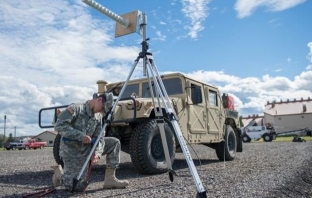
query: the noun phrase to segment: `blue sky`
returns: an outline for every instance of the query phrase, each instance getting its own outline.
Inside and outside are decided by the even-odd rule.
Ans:
[[[310,20],[312,16],[312,2],[308,0],[247,0],[225,1],[218,0],[122,1],[111,1],[97,0],[100,4],[119,15],[138,10],[147,13],[147,36],[150,40],[150,50],[153,54],[160,73],[181,72],[202,81],[218,86],[222,92],[231,94],[235,99],[235,107],[242,115],[261,114],[267,101],[312,97],[312,24]],[[96,89],[96,81],[102,79],[112,82],[125,80],[131,67],[141,48],[140,43],[142,39],[139,34],[135,34],[114,38],[115,22],[101,13],[85,4],[80,0],[30,1],[14,0],[1,0],[0,5],[0,112],[0,124],[2,128],[4,121],[3,116],[7,115],[7,134],[13,132],[14,127],[17,126],[17,135],[34,135],[43,131],[38,126],[38,112],[40,108],[84,101],[91,98]],[[142,77],[142,67],[138,66],[132,78]]]

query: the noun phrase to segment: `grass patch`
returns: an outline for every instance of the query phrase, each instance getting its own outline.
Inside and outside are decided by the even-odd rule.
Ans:
[[[286,137],[276,137],[275,141],[274,139],[273,142],[292,142],[293,138],[293,136],[288,136]],[[312,136],[301,136],[302,138],[308,142],[308,141],[312,142]],[[262,138],[260,140],[256,141],[251,141],[254,142],[264,142]]]
[[[293,140],[293,136],[289,137],[277,137],[275,138],[277,139],[272,141],[281,142],[285,142],[292,141]],[[304,140],[308,141],[312,141],[312,137],[310,136],[301,136]]]

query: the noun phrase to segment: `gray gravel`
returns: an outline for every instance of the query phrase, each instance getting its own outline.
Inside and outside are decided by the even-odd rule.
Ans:
[[[202,182],[207,192],[207,197],[295,197],[311,198],[312,194],[312,142],[301,143],[287,142],[282,143],[276,142],[269,143],[244,143],[244,153],[238,153],[236,159],[231,162],[219,162],[213,149],[200,145],[192,146],[198,156],[195,155],[194,151],[190,148],[193,159]],[[103,184],[105,165],[105,159],[103,158],[98,165],[94,166],[91,177],[91,182],[84,196],[78,193],[71,194],[60,187],[55,191],[44,197],[163,197],[195,197],[197,190],[182,153],[177,153],[176,159],[173,166],[179,176],[174,178],[174,182],[170,182],[168,174],[152,175],[146,175],[138,174],[128,154],[122,153],[120,167],[117,172],[117,178],[122,179],[127,179],[131,182],[128,188],[120,190],[105,190],[101,189]],[[0,197],[21,197],[27,193],[44,189],[52,185],[51,177],[53,173],[50,166],[55,164],[52,154],[52,148],[46,148],[42,150],[0,151]]]

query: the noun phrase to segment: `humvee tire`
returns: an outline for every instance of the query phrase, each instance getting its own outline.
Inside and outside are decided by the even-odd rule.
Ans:
[[[224,137],[224,141],[217,144],[216,151],[217,156],[221,162],[222,161],[224,160],[227,161],[231,161],[235,158],[237,146],[236,136],[234,131],[232,127],[229,125],[227,125],[226,131]]]
[[[243,143],[242,136],[241,132],[237,133],[236,132],[237,146],[237,150],[235,151],[239,152],[242,152],[243,150]]]
[[[162,141],[159,128],[155,119],[149,119],[144,121],[137,125],[133,131],[130,141],[130,153],[131,159],[133,163],[139,172],[145,174],[157,174],[167,172],[168,170],[166,163],[165,156],[163,149]],[[171,163],[172,164],[175,158],[175,149],[176,145],[174,133],[172,129],[166,121],[164,126],[168,147]]]
[[[57,134],[54,141],[53,150],[53,155],[55,160],[57,164],[62,166],[63,167],[64,167],[64,163],[62,159],[59,154],[60,148],[61,139],[61,135],[59,134]]]

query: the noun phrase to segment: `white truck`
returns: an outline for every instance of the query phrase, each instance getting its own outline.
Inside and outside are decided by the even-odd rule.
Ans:
[[[262,126],[255,126],[255,122],[251,121],[246,127],[242,127],[240,128],[242,132],[242,141],[245,142],[249,142],[252,140],[258,141],[259,139],[264,138],[262,139],[266,142],[271,142],[271,141],[276,139],[276,135],[277,135],[274,127],[270,124],[269,124],[266,126],[260,125]]]
[[[270,129],[269,129],[265,126],[251,126],[247,127],[242,127],[241,130],[243,135],[242,138],[243,142],[249,142],[252,140],[256,140],[256,141],[262,138],[266,142],[271,142],[271,141],[276,139],[276,133],[274,130]]]

